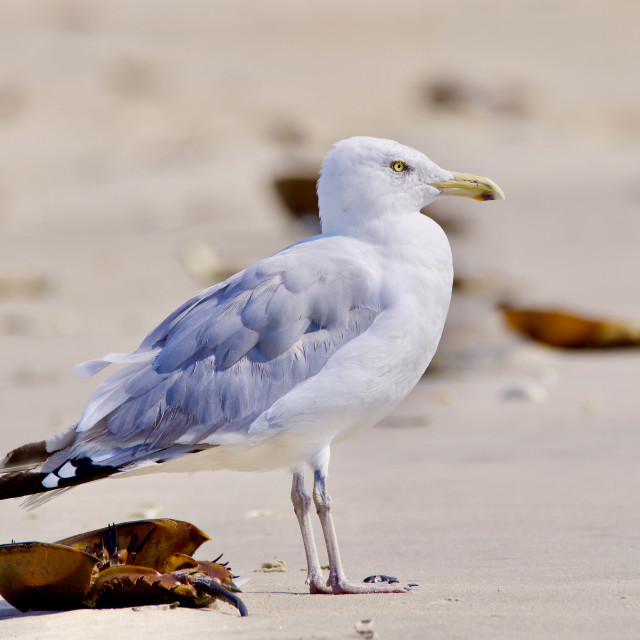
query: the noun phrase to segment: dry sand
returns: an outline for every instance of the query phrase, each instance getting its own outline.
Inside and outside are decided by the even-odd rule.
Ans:
[[[631,352],[581,354],[554,352],[519,342],[503,330],[493,306],[497,298],[556,305],[638,320],[640,121],[638,6],[635,2],[528,2],[237,2],[152,0],[5,2],[0,8],[0,401],[2,409],[2,451],[73,424],[95,383],[74,378],[72,364],[111,351],[132,350],[154,323],[206,283],[190,274],[179,257],[204,241],[227,270],[237,269],[301,237],[306,230],[287,219],[270,185],[276,177],[314,172],[332,141],[357,134],[391,137],[422,149],[446,168],[490,175],[504,188],[508,201],[489,205],[455,201],[443,215],[463,230],[451,236],[458,273],[474,284],[472,293],[456,294],[437,367],[387,421],[334,448],[330,483],[346,569],[354,579],[382,571],[421,585],[406,595],[329,597],[305,595],[302,546],[290,505],[288,473],[163,476],[106,481],[74,490],[31,513],[12,501],[0,504],[0,541],[54,539],[146,514],[190,520],[213,536],[201,556],[226,555],[236,572],[251,579],[243,593],[251,615],[243,620],[227,605],[213,612],[159,609],[22,614],[0,601],[0,638],[357,638],[355,623],[369,617],[379,638],[637,638],[640,634],[638,354]],[[287,572],[255,573],[263,561],[284,559]],[[516,388],[527,397],[505,399]]]

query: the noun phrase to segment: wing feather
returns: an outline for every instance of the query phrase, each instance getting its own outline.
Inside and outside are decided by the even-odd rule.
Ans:
[[[142,461],[160,461],[188,452],[188,446],[214,446],[230,434],[241,437],[264,411],[302,382],[317,374],[338,349],[367,330],[382,309],[371,285],[376,276],[361,262],[331,250],[331,260],[316,259],[308,247],[300,252],[295,245],[189,300],[153,330],[133,355],[135,362],[102,383],[89,401],[78,427],[78,436],[71,450],[71,457],[89,457],[94,464],[122,467]],[[136,354],[152,352],[148,360]]]

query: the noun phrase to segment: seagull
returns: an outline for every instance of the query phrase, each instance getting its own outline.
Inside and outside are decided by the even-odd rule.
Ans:
[[[111,364],[125,365],[96,388],[76,425],[45,440],[20,446],[0,460],[0,499],[29,496],[31,507],[73,486],[114,475],[160,471],[188,471],[230,469],[254,472],[288,467],[293,475],[291,497],[301,532],[308,567],[307,580],[311,593],[351,594],[406,591],[395,582],[348,582],[342,566],[327,487],[331,443],[361,427],[375,424],[405,398],[419,380],[434,355],[444,327],[452,292],[453,270],[450,246],[441,226],[421,212],[426,205],[443,196],[462,196],[482,200],[505,199],[501,189],[489,178],[444,170],[419,151],[384,138],[354,137],[336,143],[323,162],[317,186],[322,231],[256,263],[188,300],[147,335],[136,352],[111,354],[76,366],[76,373],[87,378]],[[329,561],[328,581],[323,577],[311,524],[312,501],[320,521]],[[312,497],[305,491],[305,469],[313,471]]]

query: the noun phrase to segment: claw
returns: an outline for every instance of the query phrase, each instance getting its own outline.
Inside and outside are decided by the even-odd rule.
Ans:
[[[248,611],[246,606],[242,600],[237,595],[223,587],[220,583],[213,579],[206,576],[201,576],[193,577],[189,576],[189,582],[193,585],[198,585],[203,590],[208,593],[226,601],[237,608],[241,616],[244,617],[248,615]]]

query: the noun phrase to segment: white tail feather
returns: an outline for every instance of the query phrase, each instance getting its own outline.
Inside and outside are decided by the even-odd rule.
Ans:
[[[40,506],[72,488],[73,487],[68,487],[64,488],[56,489],[43,493],[34,494],[25,498],[21,504],[21,507],[30,511],[35,509]]]
[[[78,376],[87,378],[91,377],[111,364],[129,364],[144,363],[152,361],[158,353],[158,349],[138,351],[131,353],[112,353],[105,355],[102,359],[91,360],[75,365],[74,370]]]
[[[19,465],[5,466],[0,461],[0,474],[14,472],[31,470],[37,467],[40,463],[38,462],[34,463],[30,463]]]

